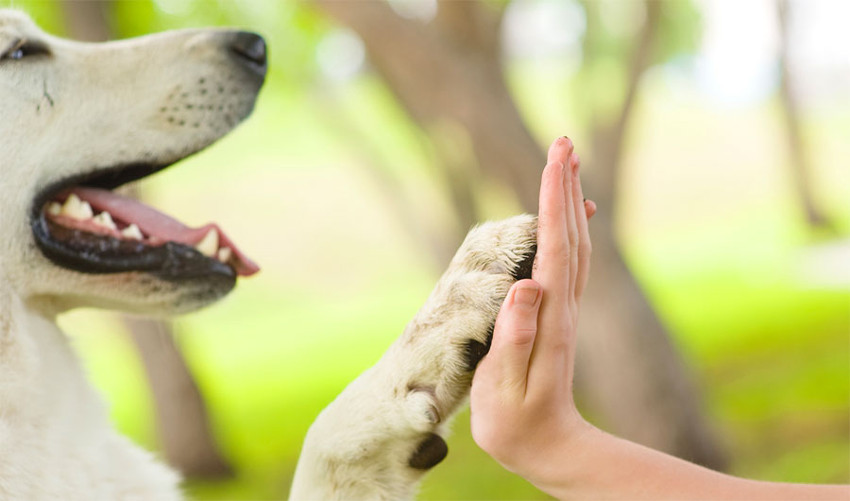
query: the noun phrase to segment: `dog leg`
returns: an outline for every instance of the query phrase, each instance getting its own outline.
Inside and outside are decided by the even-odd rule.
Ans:
[[[504,221],[483,224],[470,232],[423,307],[377,364],[359,376],[318,417],[309,430],[296,471],[291,494],[292,500],[392,500],[409,499],[426,471],[441,461],[447,454],[446,443],[442,438],[450,418],[466,399],[475,366],[488,350],[496,315],[510,287],[517,279],[530,277],[536,242],[536,218],[524,214]]]

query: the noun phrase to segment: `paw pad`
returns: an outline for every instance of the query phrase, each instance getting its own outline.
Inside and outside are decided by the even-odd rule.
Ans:
[[[422,441],[408,461],[409,466],[415,469],[422,470],[427,470],[437,465],[447,456],[448,450],[446,442],[438,435],[430,432],[427,437]]]

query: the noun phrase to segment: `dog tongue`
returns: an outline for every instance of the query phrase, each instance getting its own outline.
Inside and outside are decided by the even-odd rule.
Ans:
[[[217,230],[219,235],[219,248],[226,247],[231,249],[233,256],[229,261],[239,276],[249,276],[259,271],[259,267],[239,249],[227,235],[214,222],[197,228],[190,228],[179,221],[159,211],[136,200],[118,195],[110,191],[94,188],[78,187],[70,190],[81,199],[87,201],[95,209],[99,211],[108,211],[112,216],[126,223],[134,223],[147,235],[155,240],[172,241],[195,247],[211,229]]]

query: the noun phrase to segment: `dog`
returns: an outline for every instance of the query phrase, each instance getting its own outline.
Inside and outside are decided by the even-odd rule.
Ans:
[[[178,475],[112,429],[104,407],[55,321],[56,314],[76,307],[90,306],[158,316],[181,314],[208,305],[232,291],[238,277],[257,273],[258,267],[215,224],[193,229],[114,190],[161,170],[202,149],[223,136],[250,114],[267,71],[264,39],[253,33],[220,29],[184,30],[101,44],[81,44],[46,34],[20,11],[0,11],[0,227],[0,421],[0,498],[16,500],[181,500]],[[472,230],[426,303],[381,360],[352,383],[318,417],[306,436],[290,494],[293,499],[402,499],[412,497],[423,474],[446,456],[446,423],[466,398],[474,367],[487,350],[497,311],[513,281],[529,275],[535,247],[535,219],[529,215],[484,225]]]

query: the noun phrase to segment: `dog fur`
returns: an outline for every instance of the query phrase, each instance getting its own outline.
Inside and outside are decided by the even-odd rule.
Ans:
[[[41,31],[23,13],[0,9],[0,56],[24,40],[44,46],[50,54],[17,60],[0,58],[0,235],[0,418],[0,500],[180,500],[179,476],[113,430],[100,398],[88,383],[67,339],[54,322],[56,315],[73,307],[92,306],[160,316],[190,311],[210,303],[228,293],[234,283],[195,277],[177,281],[144,272],[85,273],[54,264],[37,247],[30,225],[34,201],[41,191],[64,180],[114,166],[140,162],[166,166],[209,145],[249,115],[261,83],[245,76],[226,49],[235,32],[224,30],[186,30],[103,44],[85,44],[56,38]],[[503,222],[485,224],[471,232],[424,306],[383,358],[356,380],[320,414],[308,433],[293,483],[292,499],[402,499],[412,497],[425,471],[446,456],[442,435],[449,419],[465,399],[475,364],[485,352],[500,303],[517,277],[529,274],[535,241],[535,220],[530,216],[520,216]]]
[[[95,306],[160,315],[191,311],[224,295],[231,287],[210,285],[201,279],[173,282],[145,273],[85,274],[55,265],[37,249],[30,226],[32,204],[40,191],[62,180],[111,166],[141,162],[165,165],[201,149],[223,135],[251,111],[259,85],[244,76],[224,47],[232,33],[224,30],[181,31],[104,44],[86,44],[59,39],[42,32],[23,13],[0,9],[0,54],[8,52],[20,39],[45,46],[51,53],[18,60],[0,59],[0,232],[0,387],[0,498],[19,500],[179,499],[178,475],[115,432],[110,425],[103,404],[87,381],[65,335],[54,324],[56,314],[76,306]],[[213,107],[186,109],[186,102],[208,101]]]
[[[295,473],[290,500],[402,500],[412,498],[425,472],[443,459],[447,450],[443,438],[452,416],[466,399],[475,366],[487,349],[497,313],[510,287],[518,278],[529,277],[536,246],[536,218],[524,214],[504,221],[485,223],[471,231],[425,303],[398,339],[377,363],[358,377],[320,414],[308,432]]]

